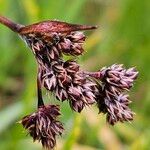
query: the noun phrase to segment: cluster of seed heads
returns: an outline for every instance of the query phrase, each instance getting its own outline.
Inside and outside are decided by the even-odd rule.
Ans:
[[[127,69],[123,68],[123,65],[119,65],[115,64],[111,66],[107,68],[108,67],[103,68],[98,72],[93,73],[93,74],[96,79],[100,79],[101,81],[99,88],[99,95],[97,99],[98,107],[100,112],[107,113],[107,121],[112,125],[114,125],[116,122],[121,121],[119,122],[129,121],[133,119],[133,113],[129,108],[128,106],[131,101],[129,100],[129,96],[127,93],[129,90],[133,85],[133,81],[137,78],[138,72],[133,68]]]
[[[38,111],[30,115],[25,116],[21,121],[23,126],[33,138],[34,142],[36,140],[40,141],[45,148],[52,149],[56,146],[56,136],[61,135],[64,129],[62,123],[58,121],[58,117],[60,114],[59,105],[51,105],[45,106],[42,96],[42,87],[53,93],[56,98],[60,101],[64,101],[67,100],[71,108],[72,109],[77,112],[81,112],[84,107],[94,104],[97,104],[99,111],[107,115],[106,119],[109,124],[113,125],[119,121],[121,122],[133,120],[133,113],[128,106],[131,101],[129,100],[129,96],[127,93],[132,86],[134,81],[137,77],[138,73],[135,68],[126,69],[121,65],[115,64],[109,67],[105,67],[100,70],[96,72],[88,72],[83,70],[75,59],[68,60],[64,60],[63,55],[70,55],[76,57],[83,54],[84,51],[83,46],[86,36],[79,30],[86,30],[95,29],[95,26],[90,26],[69,24],[64,22],[54,21],[47,21],[41,22],[27,26],[16,24],[9,20],[3,17],[0,17],[0,22],[19,34],[24,41],[25,41],[32,51],[36,59],[38,66],[37,80],[38,98]]]
[[[60,115],[59,110],[59,106],[55,105],[50,105],[46,106],[42,105],[38,110],[38,111],[30,115],[24,117],[21,122],[25,129],[27,129],[29,134],[32,136],[34,141],[38,140],[39,142],[40,140],[43,146],[43,147],[48,148],[53,148],[56,144],[56,135],[61,135],[63,131],[63,127],[62,123],[57,120],[57,117]]]

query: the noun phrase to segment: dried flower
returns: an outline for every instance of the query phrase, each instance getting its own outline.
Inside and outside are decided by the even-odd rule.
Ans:
[[[58,105],[49,105],[47,106],[43,106],[38,109],[38,111],[30,115],[24,117],[21,121],[21,122],[23,126],[33,138],[34,141],[36,141],[36,140],[42,143],[43,147],[47,148],[48,149],[53,149],[56,144],[56,136],[61,135],[64,129],[62,123],[57,120],[57,119],[60,114]]]
[[[130,102],[128,98],[130,96],[123,94],[125,95],[121,94],[119,95],[120,96],[116,95],[113,100],[113,98],[111,99],[105,99],[105,103],[107,108],[108,113],[107,114],[107,118],[108,124],[109,122],[112,126],[113,125],[119,121],[122,122],[126,121],[130,121],[133,120],[133,115],[134,113],[129,109],[128,105]]]
[[[121,122],[125,121],[129,121],[133,119],[133,115],[134,113],[128,108],[128,104],[131,102],[128,98],[130,97],[126,94],[125,95],[125,91],[129,91],[129,90],[133,85],[134,80],[137,78],[138,72],[134,69],[136,68],[131,68],[127,69],[123,68],[123,65],[119,65],[115,64],[111,66],[107,68],[107,67],[102,68],[99,72],[91,73],[87,73],[86,71],[86,74],[97,79],[101,79],[101,83],[99,85],[99,94],[97,97],[97,102],[99,110],[99,112],[107,113],[107,121],[112,125],[119,121]]]
[[[69,100],[70,105],[73,110],[80,112],[84,107],[84,106],[93,104],[95,101],[95,97],[91,90],[89,86],[84,86],[85,82],[91,82],[86,80],[89,80],[82,76],[79,66],[76,61],[72,60],[64,61],[62,59],[62,53],[69,55],[69,54],[75,56],[82,54],[83,50],[82,45],[85,39],[84,33],[80,32],[55,32],[55,31],[47,33],[43,35],[42,32],[38,33],[35,30],[31,32],[25,32],[23,28],[20,32],[20,33],[22,37],[26,42],[32,50],[34,54],[41,69],[41,75],[42,73],[41,79],[42,85],[48,90],[55,93],[57,99],[63,101],[67,99]],[[28,29],[29,31],[29,28],[25,27],[26,31]],[[97,84],[92,83],[92,87],[93,86]],[[60,24],[57,21],[58,25]]]
[[[108,84],[122,90],[126,89],[130,89],[133,85],[134,80],[137,78],[138,73],[135,68],[131,68],[127,69],[123,68],[123,67],[122,63],[121,65],[117,64],[115,64],[111,66],[107,68],[107,67],[102,68],[100,72],[101,74],[101,78],[102,82],[106,82],[106,84]]]
[[[61,52],[62,51],[64,54],[76,56],[81,55],[84,51],[84,49],[82,47],[83,43],[85,40],[85,35],[81,32],[71,32],[71,33],[67,35],[67,36],[62,39],[62,40],[58,45],[58,50],[59,48]]]
[[[96,102],[95,98],[96,98],[93,92],[93,88],[94,89],[96,88],[96,84],[87,80],[81,85],[73,85],[72,83],[72,87],[71,85],[68,90],[69,102],[71,107],[74,111],[81,112],[82,109],[86,106],[88,106],[94,104]]]
[[[97,101],[95,101],[95,96],[93,93],[93,88],[95,89],[96,84],[92,82],[87,78],[84,77],[81,70],[80,70],[79,66],[75,60],[67,60],[66,62],[58,61],[53,61],[51,64],[51,69],[47,69],[47,73],[45,68],[42,68],[42,81],[43,85],[46,89],[55,93],[57,99],[63,101],[67,99],[69,100],[70,105],[72,109],[79,112],[87,105],[87,106],[92,104]],[[50,70],[49,74],[48,72]]]
[[[106,119],[109,124],[113,125],[119,121],[121,122],[128,121],[132,120],[134,113],[130,110],[128,104],[131,102],[127,93],[133,85],[134,80],[137,78],[138,73],[135,68],[125,69],[123,65],[119,65],[115,64],[109,67],[103,67],[100,71],[94,72],[87,72],[81,69],[80,65],[74,60],[64,60],[62,55],[71,55],[76,57],[84,53],[83,44],[86,38],[83,33],[77,31],[96,29],[96,26],[91,26],[71,24],[63,22],[57,21],[50,21],[50,20],[41,22],[26,26],[21,25],[13,22],[4,17],[0,16],[0,22],[15,32],[17,32],[20,36],[27,44],[31,49],[36,59],[38,66],[37,86],[38,104],[38,110],[34,113],[23,118],[21,122],[23,126],[33,138],[34,141],[37,140],[41,142],[44,148],[53,149],[56,144],[56,136],[62,134],[63,130],[62,123],[57,120],[57,119],[60,114],[58,105],[51,105],[45,106],[42,96],[42,88],[44,87],[49,91],[54,93],[55,97],[59,100],[63,101],[68,100],[71,108],[75,111],[81,112],[84,107],[97,103],[100,112],[106,114]]]
[[[107,114],[107,122],[112,125],[113,125],[119,121],[122,122],[126,121],[130,121],[133,120],[133,115],[134,113],[130,110],[128,106],[131,102],[129,99],[129,95],[125,94],[126,93],[116,92],[112,92],[111,89],[104,88],[103,90],[102,88],[100,89],[101,93],[97,99],[98,109],[99,107],[99,112],[101,112],[105,114]]]

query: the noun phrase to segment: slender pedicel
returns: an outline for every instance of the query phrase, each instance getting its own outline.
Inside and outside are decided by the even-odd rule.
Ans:
[[[39,67],[38,69],[37,82],[37,87],[38,101],[38,108],[42,106],[44,106],[44,102],[42,96],[41,82],[41,78],[40,80],[41,76],[41,72]]]

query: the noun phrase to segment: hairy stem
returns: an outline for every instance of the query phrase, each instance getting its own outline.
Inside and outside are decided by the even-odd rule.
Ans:
[[[38,68],[38,72],[37,81],[37,87],[38,101],[38,109],[39,107],[44,105],[44,102],[42,96],[41,83],[41,77],[40,68]]]
[[[0,23],[6,26],[13,31],[18,33],[22,27],[25,27],[23,25],[15,23],[12,21],[0,15]]]

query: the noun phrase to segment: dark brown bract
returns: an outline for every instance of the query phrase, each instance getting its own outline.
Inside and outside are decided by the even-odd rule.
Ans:
[[[43,34],[41,35],[48,33],[56,32],[61,33],[68,33],[73,31],[88,30],[95,29],[98,27],[96,26],[90,26],[84,25],[72,24],[60,21],[52,20],[46,20],[48,21],[44,21],[40,22],[30,25],[24,27],[20,29],[19,34],[23,35],[32,34],[30,33],[37,34]]]

